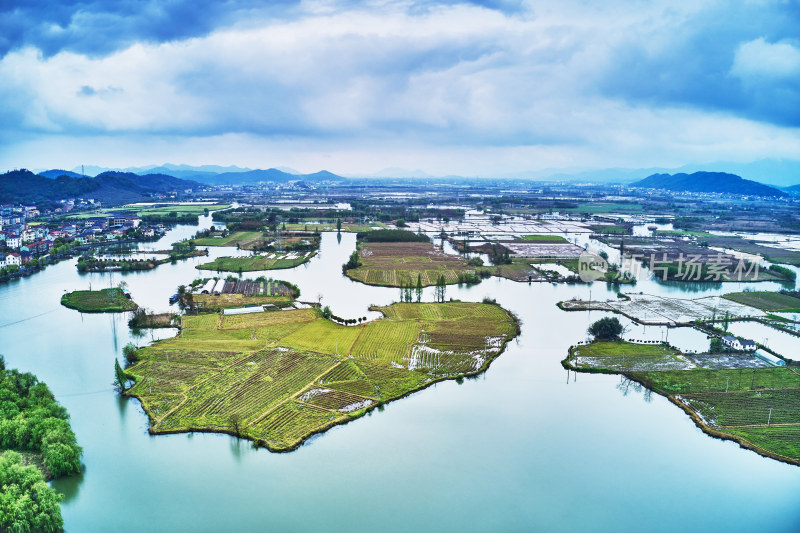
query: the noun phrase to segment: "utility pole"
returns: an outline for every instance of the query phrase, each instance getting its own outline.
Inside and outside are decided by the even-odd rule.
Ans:
[[[771,420],[771,415],[773,408],[769,408],[769,412],[767,425],[769,425]]]

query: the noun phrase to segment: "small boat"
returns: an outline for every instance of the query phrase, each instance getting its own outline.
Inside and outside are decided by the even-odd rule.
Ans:
[[[647,228],[650,231],[654,231],[658,229],[659,228],[655,225],[648,225]]]

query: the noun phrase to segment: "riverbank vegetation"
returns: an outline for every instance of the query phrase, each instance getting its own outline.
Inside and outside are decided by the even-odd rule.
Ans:
[[[209,250],[196,250],[193,243],[181,242],[173,244],[173,250],[168,253],[166,257],[145,259],[101,259],[93,257],[83,257],[78,260],[77,268],[80,273],[90,272],[117,271],[130,271],[151,270],[162,264],[171,263],[192,257],[207,256]]]
[[[43,474],[34,466],[25,465],[20,454],[12,451],[7,451],[0,454],[0,512],[0,531],[13,532],[37,532],[46,533],[63,531],[63,520],[59,504],[62,497],[46,484]]]
[[[63,521],[58,503],[62,497],[45,483],[45,479],[59,478],[80,472],[82,451],[70,426],[66,409],[57,402],[47,386],[31,374],[5,368],[4,360],[0,355],[0,452],[0,531],[41,532],[62,531]]]
[[[194,431],[224,432],[252,440],[257,444],[278,452],[292,450],[315,433],[359,417],[375,407],[441,380],[475,374],[485,369],[519,331],[515,317],[497,305],[454,302],[442,304],[399,304],[378,308],[387,318],[349,327],[326,320],[316,308],[233,315],[204,314],[184,317],[181,336],[159,342],[138,352],[139,362],[124,371],[136,381],[127,393],[140,399],[151,420],[150,431],[155,434]]]
[[[97,290],[81,290],[69,292],[62,295],[61,300],[61,304],[68,308],[75,309],[81,312],[93,313],[106,312],[119,312],[132,311],[137,309],[138,305],[130,299],[122,288],[116,287]]]
[[[711,436],[738,441],[743,447],[752,449],[765,456],[800,465],[800,374],[788,367],[730,368],[699,368],[677,350],[662,344],[635,344],[622,341],[609,342],[601,341],[572,347],[567,358],[562,362],[565,367],[576,371],[616,373],[668,398],[690,415],[698,426]]]

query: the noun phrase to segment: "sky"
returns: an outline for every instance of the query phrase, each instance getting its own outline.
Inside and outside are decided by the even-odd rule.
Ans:
[[[386,168],[417,169],[436,175],[495,176],[542,169],[669,167],[718,161],[744,162],[767,158],[800,159],[800,0],[691,1],[589,0],[382,1],[126,0],[111,2],[64,0],[3,0],[0,4],[0,168],[73,168],[81,164],[119,168],[164,163],[235,165],[259,168],[286,166],[306,173],[326,169],[343,175],[370,174]]]

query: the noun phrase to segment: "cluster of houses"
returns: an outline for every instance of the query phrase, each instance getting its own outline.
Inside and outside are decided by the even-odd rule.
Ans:
[[[80,244],[101,240],[117,240],[138,229],[143,238],[154,238],[167,230],[163,225],[141,227],[141,220],[136,214],[112,214],[67,221],[52,229],[44,225],[29,224],[28,220],[41,214],[35,207],[23,206],[0,206],[0,268],[12,266],[22,267],[33,260],[42,258],[50,253],[58,239],[65,243],[76,242]]]

